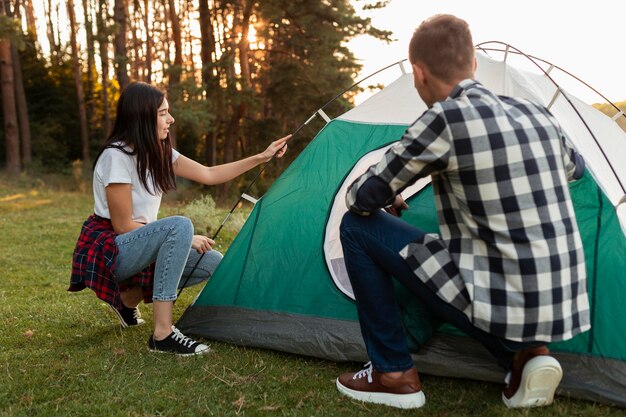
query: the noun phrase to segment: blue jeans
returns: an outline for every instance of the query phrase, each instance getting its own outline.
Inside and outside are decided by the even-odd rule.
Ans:
[[[499,364],[506,370],[510,369],[514,353],[519,350],[545,344],[515,342],[492,335],[474,326],[465,314],[443,301],[416,276],[399,253],[407,244],[421,238],[425,233],[400,219],[382,211],[378,211],[365,218],[349,211],[343,218],[340,231],[345,263],[355,297],[361,330],[369,358],[374,368],[380,372],[404,371],[411,368],[413,364],[399,314],[393,289],[392,276],[404,285],[433,316],[451,324],[483,344],[496,358]]]
[[[120,282],[132,277],[155,261],[153,301],[174,301],[177,297],[177,290],[183,283],[198,260],[200,256],[191,246],[193,235],[193,225],[189,219],[181,216],[173,216],[161,219],[129,232],[116,236],[115,241],[118,251],[116,263],[115,275]],[[206,252],[185,286],[191,286],[208,280],[223,257],[217,250]]]

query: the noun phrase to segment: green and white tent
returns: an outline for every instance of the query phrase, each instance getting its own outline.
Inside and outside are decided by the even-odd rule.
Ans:
[[[258,202],[210,281],[177,323],[183,332],[232,343],[336,360],[367,361],[349,282],[346,277],[338,235],[338,225],[345,210],[344,197],[346,186],[379,157],[426,108],[413,87],[412,74],[404,71],[400,62],[399,78],[355,108],[331,121],[320,111],[328,123]],[[548,71],[532,72],[511,66],[507,60],[495,60],[479,52],[476,79],[499,94],[530,98],[549,107],[586,160],[588,169],[583,178],[571,184],[570,188],[585,249],[593,329],[566,342],[551,344],[551,348],[565,370],[559,394],[626,406],[626,301],[626,174],[626,135],[613,120],[556,86]],[[448,326],[439,327],[422,318],[419,307],[399,284],[397,290],[399,305],[416,364],[420,372],[439,375],[502,382],[504,374],[483,347]],[[432,191],[426,178],[402,194],[411,206],[402,219],[430,232],[438,231]]]

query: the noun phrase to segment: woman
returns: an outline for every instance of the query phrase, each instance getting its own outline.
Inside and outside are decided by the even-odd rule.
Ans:
[[[154,331],[148,342],[151,351],[190,355],[208,353],[209,347],[183,335],[172,323],[172,309],[182,274],[188,275],[202,254],[202,258],[188,281],[188,286],[208,280],[223,256],[212,248],[215,242],[207,237],[193,234],[193,226],[188,218],[176,216],[156,220],[163,193],[175,188],[175,175],[208,185],[224,183],[262,163],[269,161],[273,156],[282,157],[286,150],[290,135],[274,141],[262,153],[231,163],[210,167],[204,166],[180,154],[172,148],[168,129],[175,119],[170,115],[168,102],[162,91],[148,84],[137,82],[126,87],[119,98],[115,125],[94,166],[93,187],[95,203],[94,212],[84,224],[74,252],[70,291],[78,291],[88,287],[111,306],[123,327],[134,326],[144,323],[137,307],[141,300],[153,303]]]

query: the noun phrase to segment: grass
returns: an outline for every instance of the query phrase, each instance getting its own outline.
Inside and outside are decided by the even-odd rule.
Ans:
[[[333,385],[338,373],[356,369],[361,364],[345,364],[212,342],[213,353],[200,357],[183,358],[148,353],[147,346],[151,322],[150,306],[140,306],[149,325],[122,331],[103,303],[88,290],[77,293],[67,293],[71,254],[82,222],[92,209],[92,197],[84,192],[70,191],[74,186],[50,185],[33,178],[8,179],[0,174],[0,337],[0,416],[363,416],[579,416],[583,417],[624,416],[623,410],[560,397],[551,407],[531,410],[507,410],[499,400],[502,385],[421,375],[428,404],[421,410],[405,411],[355,402],[340,396]],[[175,318],[179,317],[199,290],[185,291],[175,307]],[[181,207],[175,202],[169,201],[164,208],[164,214],[175,214]]]

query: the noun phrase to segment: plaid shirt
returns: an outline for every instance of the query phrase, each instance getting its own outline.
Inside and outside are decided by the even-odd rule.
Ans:
[[[474,80],[465,80],[454,88],[447,100],[436,103],[408,128],[401,140],[386,153],[381,161],[356,180],[348,190],[346,201],[349,209],[364,215],[392,203],[396,195],[420,178],[431,175],[441,236],[429,234],[422,240],[407,245],[400,253],[418,277],[445,301],[465,313],[475,326],[497,336],[516,341],[563,341],[590,328],[589,310],[583,249],[568,188],[568,179],[579,177],[584,169],[582,158],[567,145],[565,134],[548,110],[525,100],[497,96]]]
[[[144,302],[148,303],[152,302],[153,284],[153,270],[152,265],[131,278],[129,285],[119,284],[114,275],[116,257],[118,252],[115,242],[116,235],[109,219],[103,218],[94,214],[89,217],[84,223],[73,254],[72,271],[68,291],[80,291],[87,287],[91,288],[99,298],[117,308],[121,308],[122,304],[120,292],[133,286],[141,286],[143,290]]]

